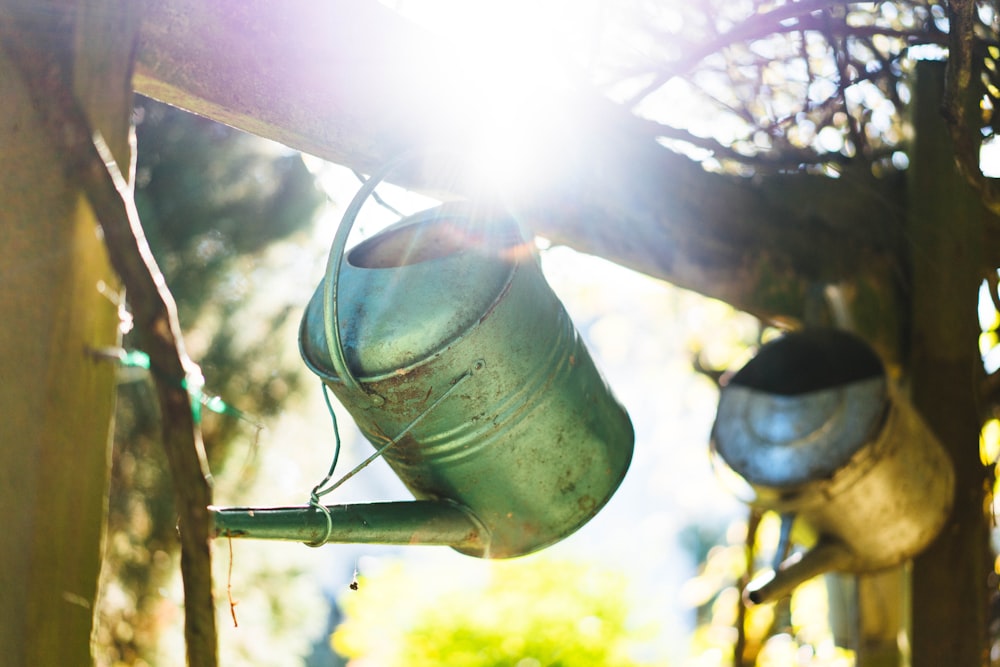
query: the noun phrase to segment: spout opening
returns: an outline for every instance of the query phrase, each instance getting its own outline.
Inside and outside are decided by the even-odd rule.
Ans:
[[[772,602],[792,593],[795,588],[806,581],[826,572],[847,569],[852,559],[851,552],[841,543],[832,539],[822,539],[815,547],[801,556],[794,556],[783,563],[778,570],[767,573],[750,582],[743,593],[744,601],[753,605]]]
[[[760,591],[747,589],[744,593],[745,599],[749,606],[753,606],[758,605],[767,601],[764,594]]]

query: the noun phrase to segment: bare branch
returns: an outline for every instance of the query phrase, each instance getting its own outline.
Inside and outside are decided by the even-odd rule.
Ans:
[[[939,33],[909,31],[877,26],[848,26],[845,22],[829,27],[824,17],[816,15],[842,3],[825,0],[802,0],[780,6],[766,13],[754,15],[736,27],[712,39],[691,48],[684,57],[656,71],[654,79],[625,103],[632,108],[675,77],[683,74],[708,57],[736,44],[748,43],[771,35],[809,31],[830,30],[831,34],[840,36],[853,35],[867,36],[882,35],[926,43],[941,43],[944,39]]]
[[[975,188],[988,208],[995,213],[1000,213],[1000,185],[996,180],[985,177],[980,169],[980,137],[978,120],[979,94],[975,88],[978,84],[976,60],[977,27],[979,23],[977,13],[977,3],[973,0],[953,0],[946,5],[951,29],[949,35],[949,56],[946,73],[946,82],[942,110],[948,125],[955,152],[956,163],[962,176]]]
[[[769,172],[788,170],[795,170],[805,165],[843,164],[850,159],[839,153],[819,153],[813,150],[788,147],[775,151],[765,151],[758,154],[750,155],[737,151],[710,138],[696,136],[687,131],[654,121],[642,121],[648,125],[656,136],[673,141],[683,142],[711,152],[716,158],[753,166]]]
[[[847,116],[848,133],[858,155],[867,155],[868,151],[867,142],[857,119],[850,113],[847,95],[847,89],[853,83],[848,68],[849,55],[847,47],[846,38],[839,38],[827,32],[825,36],[833,51],[834,61],[838,71],[838,92],[842,106]],[[829,12],[824,12],[824,17],[831,26],[834,20]]]

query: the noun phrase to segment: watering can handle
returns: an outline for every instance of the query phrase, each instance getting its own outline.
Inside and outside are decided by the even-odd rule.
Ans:
[[[328,258],[324,283],[323,317],[325,337],[334,371],[348,389],[361,391],[365,391],[347,366],[340,331],[337,295],[342,264],[348,238],[358,214],[368,198],[388,175],[401,165],[426,152],[422,150],[408,152],[388,162],[373,172],[357,192],[345,211],[334,238]]]

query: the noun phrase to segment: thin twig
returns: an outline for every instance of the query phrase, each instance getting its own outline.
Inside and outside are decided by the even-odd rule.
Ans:
[[[858,120],[851,112],[846,90],[854,84],[849,71],[850,58],[847,37],[839,38],[827,30],[825,37],[833,52],[834,60],[838,73],[838,92],[844,112],[847,117],[848,134],[854,146],[856,155],[863,156],[868,154],[867,142]],[[826,11],[823,15],[829,26],[833,26],[835,20],[831,13]]]
[[[231,616],[233,621],[234,628],[238,627],[238,622],[236,608],[238,601],[234,600],[232,593],[232,577],[234,561],[234,555],[231,535],[227,530],[226,535],[228,540],[229,554],[227,577],[227,585],[226,587]]]
[[[754,154],[745,154],[710,138],[696,136],[685,130],[653,121],[646,121],[655,135],[664,139],[686,143],[704,150],[710,151],[715,158],[724,161],[728,160],[753,167],[759,170],[772,172],[776,171],[797,170],[804,166],[838,164],[846,164],[850,159],[839,153],[819,153],[809,148],[800,148],[791,146],[772,151],[764,151]]]
[[[756,509],[751,509],[748,516],[747,527],[747,532],[744,542],[744,571],[738,582],[739,590],[743,591],[749,583],[753,574],[755,558],[755,547],[756,537],[763,513]],[[737,636],[733,656],[733,667],[742,667],[755,664],[755,656],[748,655],[748,645],[746,629],[747,605],[741,595],[737,612],[736,626]]]
[[[781,28],[782,23],[806,14],[823,9],[836,3],[832,0],[803,0],[799,2],[792,2],[761,14],[755,14],[730,30],[704,42],[700,47],[691,51],[684,57],[659,73],[653,81],[630,100],[629,105],[634,105],[661,87],[680,72],[685,71],[708,56],[721,51],[727,47],[737,43],[742,43],[771,34]]]

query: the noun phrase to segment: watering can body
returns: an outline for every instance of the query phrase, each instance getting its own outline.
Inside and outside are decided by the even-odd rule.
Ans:
[[[467,204],[448,204],[405,219],[346,252],[339,276],[337,322],[344,363],[358,382],[354,387],[337,373],[326,332],[330,325],[329,291],[321,284],[306,309],[300,332],[300,349],[307,366],[323,380],[376,448],[396,439],[383,457],[416,498],[455,504],[472,515],[488,539],[452,545],[459,550],[479,557],[508,557],[532,552],[565,537],[591,518],[608,500],[622,480],[631,459],[634,432],[626,412],[610,392],[563,307],[545,281],[533,249],[510,216],[478,210]]]
[[[822,571],[870,572],[895,565],[919,553],[941,530],[951,509],[955,480],[950,458],[916,411],[894,388],[876,354],[853,334],[834,330],[805,330],[767,344],[721,391],[711,447],[719,462],[745,481],[746,500],[757,507],[802,518],[820,534],[819,544],[798,563],[777,574],[769,589],[749,598],[759,602],[774,593],[785,591]]]

